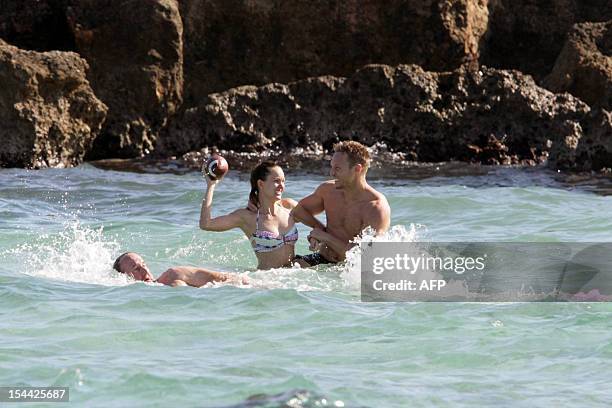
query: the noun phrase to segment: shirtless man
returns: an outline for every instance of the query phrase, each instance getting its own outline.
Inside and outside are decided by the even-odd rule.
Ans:
[[[318,247],[318,252],[295,258],[303,266],[312,266],[323,263],[334,263],[344,260],[346,251],[355,244],[349,243],[367,227],[372,227],[378,235],[386,232],[390,225],[390,208],[385,196],[366,183],[366,175],[370,162],[370,156],[365,146],[355,141],[344,141],[334,145],[334,154],[332,158],[330,174],[334,179],[323,183],[310,195],[301,200],[292,212],[296,219],[314,228],[310,234],[311,249]],[[313,216],[325,211],[328,222],[324,230],[320,228],[321,223]]]
[[[158,279],[154,279],[149,269],[142,258],[137,253],[128,252],[119,256],[115,261],[113,267],[117,272],[124,273],[138,281],[163,283],[161,284],[172,286],[187,286],[200,287],[205,285],[210,282],[216,282],[235,281],[243,284],[247,284],[246,279],[238,279],[236,275],[220,272],[216,272],[201,268],[183,266],[170,268],[163,273]]]

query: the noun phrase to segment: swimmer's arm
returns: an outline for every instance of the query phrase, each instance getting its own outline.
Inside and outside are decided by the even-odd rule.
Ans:
[[[225,282],[228,278],[228,274],[221,272],[217,272],[202,268],[185,268],[190,272],[182,279],[190,286],[196,287],[200,287],[205,285],[211,282]]]
[[[297,206],[298,202],[292,199],[289,198],[281,200],[282,206],[288,209],[292,210],[290,214],[294,218],[296,222],[301,222],[304,224],[313,228],[319,228],[325,230],[325,225],[316,218],[307,212],[303,212],[301,220],[295,218],[295,214],[293,211]]]
[[[295,220],[313,228],[316,228],[324,230],[326,229],[325,225],[321,222],[315,217],[309,213],[305,211],[304,213],[300,213],[300,217],[295,215],[297,214],[292,211],[292,215],[294,216]]]
[[[202,268],[190,268],[192,272],[190,274],[189,278],[184,281],[189,285],[195,287],[201,287],[212,282],[224,282],[241,284],[245,285],[249,283],[248,279],[237,274],[213,271]]]
[[[281,205],[285,208],[291,210],[296,207],[298,203],[297,202],[296,200],[289,198],[285,198],[281,200]]]
[[[209,184],[205,197],[202,203],[199,225],[201,229],[209,231],[224,231],[236,228],[244,229],[246,216],[244,215],[249,210],[241,209],[236,210],[229,214],[213,218],[211,216],[212,202],[215,184]]]
[[[389,230],[390,224],[390,210],[389,205],[385,202],[378,202],[373,204],[372,208],[368,211],[366,213],[362,230],[367,227],[372,227],[375,231],[377,236],[382,235]]]
[[[293,216],[296,222],[300,222],[312,228],[318,228],[324,230],[326,229],[325,225],[321,222],[309,212],[307,211],[298,204],[291,212],[290,215]]]
[[[313,216],[324,211],[324,202],[322,192],[323,185],[317,188],[312,194],[304,198],[295,206],[291,212],[291,215],[298,221],[313,228],[325,229],[325,226]]]
[[[325,244],[342,259],[346,258],[345,257],[345,253],[356,244],[342,240],[327,232],[320,229],[313,229],[310,234],[308,238],[313,238]]]
[[[160,283],[171,286],[187,286],[200,287],[205,285],[210,282],[222,282],[228,280],[229,274],[222,272],[211,271],[207,269],[185,266],[171,267],[161,275],[156,281]]]

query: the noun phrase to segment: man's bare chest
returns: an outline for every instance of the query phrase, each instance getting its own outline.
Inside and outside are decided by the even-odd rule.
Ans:
[[[331,198],[325,202],[325,209],[327,220],[327,225],[330,232],[337,231],[342,232],[345,238],[349,239],[359,234],[362,230],[364,205],[360,203],[355,203],[347,202],[341,194],[336,194],[328,198]]]

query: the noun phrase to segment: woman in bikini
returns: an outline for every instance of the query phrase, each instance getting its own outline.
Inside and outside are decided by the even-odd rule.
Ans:
[[[238,209],[229,214],[213,218],[211,216],[211,208],[214,190],[219,181],[206,178],[208,187],[202,205],[200,220],[200,228],[210,231],[224,231],[235,228],[240,228],[250,240],[258,260],[258,269],[267,269],[288,266],[294,261],[300,261],[295,257],[294,246],[298,238],[298,231],[290,211],[297,203],[290,199],[282,199],[285,183],[284,171],[274,162],[267,161],[259,164],[251,173],[251,191],[249,197],[249,209]],[[209,282],[222,282],[233,281],[247,283],[246,279],[225,273],[212,271],[204,268],[184,267],[170,268],[155,281],[141,257],[137,253],[127,252],[117,258],[113,267],[117,271],[126,274],[134,279],[149,282],[153,281],[173,286],[202,286]],[[323,228],[322,224],[312,216],[307,223]]]
[[[258,260],[258,269],[268,269],[291,265],[295,257],[294,245],[298,238],[298,231],[293,218],[290,214],[291,209],[298,203],[294,200],[281,198],[285,187],[285,178],[283,170],[276,163],[266,160],[255,167],[250,175],[251,191],[249,197],[249,207],[254,209],[238,209],[226,215],[211,218],[211,210],[214,190],[219,181],[206,177],[208,187],[202,205],[199,225],[201,229],[209,231],[224,231],[239,227],[249,239]]]

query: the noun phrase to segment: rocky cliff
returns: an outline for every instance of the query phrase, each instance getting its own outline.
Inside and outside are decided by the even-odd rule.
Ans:
[[[89,68],[86,62],[75,53],[55,51],[45,52],[23,51],[0,40],[0,141],[0,166],[36,168],[47,167],[68,167],[81,163],[85,154],[91,149],[94,139],[99,134],[108,109],[94,94],[86,78],[86,74]]]
[[[43,51],[60,50],[77,52],[89,65],[86,78],[95,94],[108,108],[104,124],[87,149],[87,158],[164,156],[215,144],[247,151],[315,144],[325,147],[338,138],[357,138],[369,143],[380,141],[413,160],[461,160],[486,163],[540,163],[551,153],[550,164],[562,168],[587,170],[612,167],[606,160],[611,135],[605,121],[610,110],[611,81],[610,24],[612,12],[611,0],[552,0],[544,2],[525,0],[346,0],[342,1],[200,0],[2,0],[0,11],[0,37],[21,49]],[[0,106],[0,117],[8,118],[10,108]]]
[[[431,162],[451,160],[470,161],[488,164],[536,164],[546,160],[551,147],[571,135],[578,140],[582,137],[580,122],[588,116],[589,108],[585,103],[569,94],[555,94],[537,86],[532,78],[517,71],[507,71],[484,68],[475,72],[465,69],[444,73],[428,72],[416,65],[369,65],[359,70],[349,78],[325,76],[284,84],[271,84],[260,87],[247,86],[208,96],[200,106],[188,110],[179,122],[170,127],[168,137],[163,138],[159,146],[159,154],[176,155],[214,145],[220,148],[242,151],[284,150],[299,147],[330,149],[334,142],[344,139],[357,139],[369,145],[382,142],[392,151],[404,153],[405,160]]]

